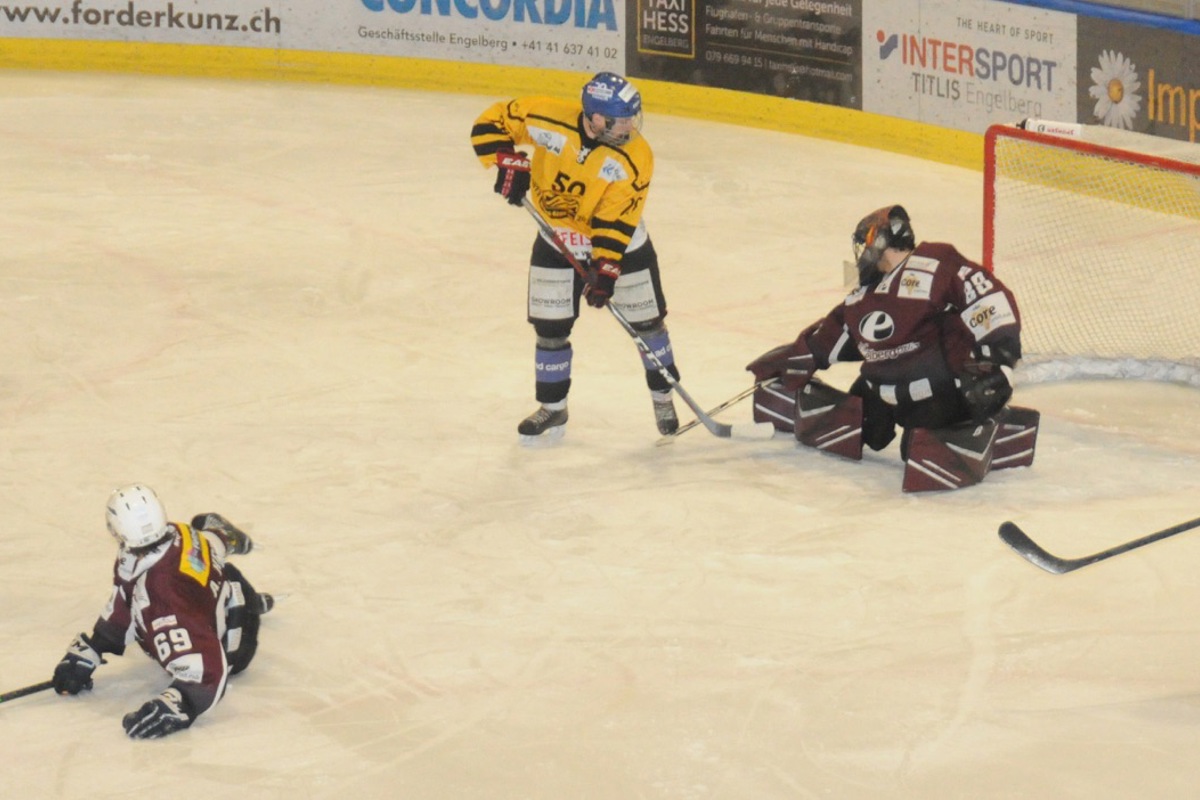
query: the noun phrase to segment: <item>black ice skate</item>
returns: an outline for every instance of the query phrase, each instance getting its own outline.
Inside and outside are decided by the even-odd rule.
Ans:
[[[679,421],[670,392],[652,392],[654,414],[659,433],[663,435],[675,434],[679,427]]]
[[[275,604],[275,600],[274,596],[268,593],[257,593],[256,597],[257,601],[257,612],[260,616],[269,613],[273,608]]]
[[[230,553],[236,555],[243,555],[252,551],[253,543],[249,536],[220,515],[215,513],[198,514],[192,519],[191,524],[194,529],[211,531],[220,534],[225,540],[229,548]]]
[[[554,435],[561,435],[568,418],[568,413],[566,407],[556,410],[550,409],[545,406],[540,406],[538,410],[522,421],[518,427],[518,433],[522,436],[540,436],[547,433]]]

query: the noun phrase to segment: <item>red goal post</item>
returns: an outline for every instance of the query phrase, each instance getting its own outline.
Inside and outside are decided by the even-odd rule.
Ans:
[[[1022,316],[1024,358],[1019,374],[1025,382],[1082,378],[1136,378],[1180,382],[1200,387],[1200,145],[1098,126],[1060,125],[1029,126],[995,125],[985,135],[983,262],[1014,290]],[[1034,127],[1060,130],[1072,136],[1038,132]]]

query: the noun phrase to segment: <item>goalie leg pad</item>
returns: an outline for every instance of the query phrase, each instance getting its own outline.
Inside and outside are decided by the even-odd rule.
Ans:
[[[999,426],[994,446],[991,466],[991,470],[1032,466],[1040,420],[1040,412],[1028,408],[1009,406],[995,415]]]
[[[755,423],[771,422],[777,430],[793,433],[796,414],[796,393],[783,389],[778,380],[774,380],[756,387],[753,397],[753,419]]]
[[[813,379],[797,395],[795,427],[795,436],[801,444],[856,461],[861,460],[863,444],[863,409],[862,398],[839,390]]]
[[[982,423],[966,422],[940,429],[915,428],[911,430],[902,489],[906,492],[937,491],[961,488],[979,483],[989,470],[993,457],[993,449],[999,426],[995,420],[988,419]]]

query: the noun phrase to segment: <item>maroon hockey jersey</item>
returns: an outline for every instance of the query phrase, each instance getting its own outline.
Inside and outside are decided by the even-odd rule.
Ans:
[[[126,644],[135,641],[174,678],[171,685],[182,693],[196,717],[216,704],[224,693],[229,669],[222,643],[225,632],[225,609],[230,589],[223,576],[227,545],[214,533],[194,530],[184,523],[168,523],[173,535],[152,551],[136,554],[122,548],[114,567],[114,583],[111,598],[95,626],[93,640],[99,652],[123,653]]]
[[[997,277],[963,256],[951,244],[922,242],[901,265],[874,284],[856,289],[809,332],[805,339],[820,368],[839,361],[862,360],[861,375],[874,386],[905,387],[918,383],[934,387],[953,385],[953,378],[981,347],[1002,345],[1014,357],[1019,356],[1020,316],[1015,298]]]

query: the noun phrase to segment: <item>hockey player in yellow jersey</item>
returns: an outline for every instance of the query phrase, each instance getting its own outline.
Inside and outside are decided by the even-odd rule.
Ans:
[[[642,110],[640,93],[624,77],[602,71],[583,86],[581,102],[545,97],[525,97],[494,103],[475,121],[470,140],[482,165],[497,168],[494,190],[515,207],[527,196],[587,271],[583,277],[542,233],[535,238],[530,259],[528,290],[528,319],[535,329],[535,392],[539,408],[517,426],[521,436],[561,435],[567,420],[567,397],[571,383],[572,355],[570,336],[582,299],[597,309],[612,301],[672,376],[679,378],[664,320],[667,310],[655,252],[642,217],[653,173],[653,153],[641,134]],[[668,381],[643,354],[642,358],[658,430],[665,435],[679,428]]]

